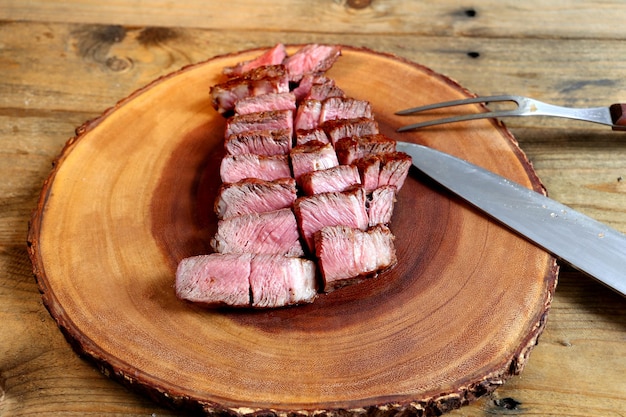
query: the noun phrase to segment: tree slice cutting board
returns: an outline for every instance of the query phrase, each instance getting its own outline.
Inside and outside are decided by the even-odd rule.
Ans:
[[[521,371],[544,326],[557,278],[556,259],[487,218],[414,172],[399,193],[392,224],[399,261],[395,268],[372,280],[319,297],[312,305],[262,311],[240,310],[210,310],[176,299],[173,287],[176,265],[184,257],[209,252],[209,242],[217,227],[212,207],[219,184],[219,165],[225,121],[211,107],[208,93],[210,86],[222,81],[221,68],[259,55],[259,49],[210,59],[157,80],[77,129],[77,136],[68,141],[44,187],[29,229],[29,250],[44,303],[76,351],[94,360],[105,374],[167,405],[216,413],[250,414],[256,412],[311,415],[320,411],[332,415],[405,412],[409,415],[435,415],[463,405],[501,385],[511,375]],[[392,138],[425,144],[474,162],[540,192],[544,190],[526,158],[504,126],[490,119],[397,134],[394,129],[413,120],[392,115],[400,108],[471,96],[454,81],[402,58],[346,46],[342,56],[328,74],[350,96],[371,101],[381,131]],[[485,111],[479,105],[461,111]]]

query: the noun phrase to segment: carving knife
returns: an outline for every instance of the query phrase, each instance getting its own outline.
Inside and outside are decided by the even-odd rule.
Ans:
[[[620,294],[626,297],[626,236],[614,229],[541,194],[475,165],[450,155],[422,145],[398,141],[397,150],[409,154],[413,160],[413,165],[437,182],[474,206],[556,257],[594,278]]]

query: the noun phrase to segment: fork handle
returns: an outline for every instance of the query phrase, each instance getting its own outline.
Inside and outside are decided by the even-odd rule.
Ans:
[[[609,109],[610,111],[612,121],[614,125],[613,130],[626,130],[626,104],[622,103],[617,103],[611,105]]]

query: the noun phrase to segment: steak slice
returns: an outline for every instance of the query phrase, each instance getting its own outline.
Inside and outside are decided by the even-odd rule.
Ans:
[[[286,58],[283,62],[289,74],[290,81],[297,82],[301,80],[305,74],[318,74],[326,71],[331,68],[334,63],[341,54],[341,50],[339,46],[310,44],[301,48],[292,55]]]
[[[358,136],[367,136],[377,134],[379,133],[378,123],[374,119],[364,118],[348,119],[339,119],[326,121],[321,126],[328,136],[333,146],[341,139],[348,137]]]
[[[374,226],[378,224],[382,224],[386,225],[390,223],[393,214],[394,206],[396,199],[396,187],[389,185],[384,185],[374,190],[371,195],[368,206],[369,226]]]
[[[272,93],[264,94],[242,98],[235,102],[234,107],[235,114],[244,114],[255,113],[278,110],[296,110],[296,96],[291,92],[283,92],[281,93]]]
[[[271,93],[282,93],[289,92],[289,81],[283,66],[277,67],[263,67],[246,74],[246,76],[238,78],[234,78],[223,83],[215,85],[210,88],[210,97],[214,108],[221,114],[225,114],[231,112],[234,108],[236,102],[244,98]]]
[[[345,93],[342,89],[335,85],[333,80],[328,79],[328,81],[326,82],[315,84],[312,85],[309,93],[306,99],[313,99],[321,101],[333,97],[346,97]]]
[[[304,255],[301,243],[295,216],[291,209],[287,208],[268,212],[247,214],[218,220],[217,231],[211,242],[212,249],[220,253],[248,253],[281,255],[298,257]]]
[[[393,242],[394,238],[391,232],[386,226],[378,225],[365,231],[344,226],[323,227],[315,236],[315,250],[318,260],[318,264],[323,280],[323,291],[330,292],[347,285],[359,282],[395,265],[397,258]]]
[[[225,137],[249,131],[270,130],[287,130],[290,136],[293,136],[293,110],[277,110],[275,111],[261,112],[238,115],[228,118],[226,126]]]
[[[230,67],[226,67],[222,70],[224,74],[230,77],[238,77],[256,68],[265,66],[281,64],[287,56],[286,50],[283,44],[279,43],[261,55],[254,59],[242,62]]]
[[[297,98],[298,102],[308,99],[324,100],[329,97],[345,97],[345,92],[336,85],[334,80],[325,76],[321,75],[306,74],[300,81],[297,87],[293,89],[293,91]]]
[[[303,174],[300,178],[300,185],[303,191],[307,195],[311,195],[329,192],[340,192],[345,191],[355,186],[360,185],[360,177],[359,172],[356,166],[346,165],[337,165],[337,166],[322,170],[317,170]]]
[[[232,155],[253,154],[270,156],[273,155],[283,155],[288,154],[292,147],[293,140],[289,129],[278,129],[276,130],[252,130],[236,133],[231,135],[225,139],[224,144],[227,153]]]
[[[316,282],[316,267],[313,261],[300,258],[291,258],[278,255],[230,254],[213,253],[208,255],[201,255],[183,259],[178,265],[175,284],[176,295],[181,299],[210,306],[221,306],[269,308],[312,302],[317,295]]]
[[[247,179],[231,184],[223,184],[220,189],[214,205],[214,209],[218,219],[227,218],[246,214],[267,212],[291,207],[297,197],[296,184],[294,178],[285,178],[272,181],[267,181],[256,179]]]
[[[330,120],[365,118],[371,119],[373,116],[371,105],[368,101],[347,97],[331,97],[323,100],[320,116],[320,124]]]
[[[296,145],[302,145],[314,141],[326,144],[331,142],[323,129],[319,128],[313,128],[315,129],[303,130],[304,129],[296,130],[295,134],[296,138]]]
[[[294,130],[309,130],[317,128],[319,124],[322,103],[318,100],[306,100],[301,102],[296,111],[296,114],[294,122]]]
[[[252,307],[263,308],[271,308],[312,302],[317,297],[316,278],[316,267],[314,262],[308,259],[266,255],[257,255],[252,258],[250,276],[250,283],[252,299]]]
[[[309,250],[314,251],[314,234],[324,227],[329,226],[343,225],[354,228],[365,230],[368,226],[369,221],[366,209],[366,195],[364,189],[358,187],[354,189],[342,192],[331,192],[302,197],[298,198],[294,204],[294,208],[301,234],[304,239]]]
[[[372,154],[392,153],[396,151],[396,142],[382,134],[376,134],[364,136],[354,136],[340,139],[335,143],[335,148],[339,162],[348,165],[357,160]]]
[[[378,188],[381,162],[380,158],[376,155],[368,155],[353,162],[353,165],[358,168],[361,178],[361,184],[367,193],[371,193]]]
[[[402,187],[405,181],[412,163],[412,159],[408,154],[400,152],[393,152],[381,154],[370,155],[355,161],[354,164],[358,167],[361,177],[361,181],[367,192],[372,192],[376,189],[384,185],[392,185],[399,191]]]
[[[212,306],[226,305],[240,307],[246,307],[250,305],[250,285],[249,281],[251,254],[214,254],[200,255],[183,259],[179,262],[176,273],[175,290],[178,298],[189,301]]]
[[[293,175],[297,182],[303,174],[313,171],[330,168],[338,165],[337,156],[331,144],[312,141],[305,144],[296,146],[290,151],[290,156]]]
[[[291,177],[291,173],[288,155],[279,155],[267,156],[251,154],[246,154],[242,155],[227,155],[222,159],[220,167],[220,175],[223,183],[234,183],[247,178],[255,178],[268,181]]]
[[[405,181],[412,163],[412,158],[408,154],[401,152],[394,152],[378,155],[381,159],[381,166],[378,183],[380,187],[384,185],[393,185],[397,190],[401,189]]]

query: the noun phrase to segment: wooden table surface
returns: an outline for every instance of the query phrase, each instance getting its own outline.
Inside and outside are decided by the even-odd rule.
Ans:
[[[448,75],[479,96],[503,93],[523,95],[565,106],[600,106],[626,100],[626,4],[620,0],[593,1],[476,1],[326,0],[231,1],[226,8],[223,2],[146,0],[113,1],[75,0],[60,2],[41,0],[0,0],[0,263],[0,415],[8,417],[34,415],[162,416],[183,414],[163,408],[109,380],[71,349],[42,303],[27,254],[26,239],[29,218],[52,163],[76,128],[155,78],[216,55],[278,43],[341,43],[396,54]],[[466,407],[449,413],[453,416],[626,416],[626,300],[570,267],[563,266],[548,323],[523,372],[490,395]],[[626,135],[597,125],[551,118],[526,118],[506,120],[552,197],[626,233]]]

